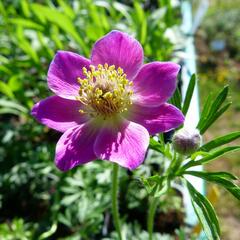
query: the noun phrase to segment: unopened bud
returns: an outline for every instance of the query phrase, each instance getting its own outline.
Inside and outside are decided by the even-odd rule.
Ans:
[[[182,128],[174,134],[172,141],[174,150],[179,153],[184,155],[188,155],[194,153],[200,146],[202,138],[198,130],[196,129],[192,129]]]

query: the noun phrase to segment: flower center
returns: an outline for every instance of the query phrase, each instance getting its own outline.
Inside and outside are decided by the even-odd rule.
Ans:
[[[87,114],[92,117],[100,116],[104,118],[115,116],[117,114],[122,113],[128,110],[128,106],[132,104],[131,97],[133,94],[132,87],[133,83],[127,79],[125,74],[122,68],[118,68],[116,69],[114,65],[109,66],[105,63],[104,65],[99,64],[96,69],[94,66],[90,65],[90,69],[89,71],[83,66],[83,74],[86,78],[77,78],[80,85],[78,100],[85,106],[78,111],[83,114]]]

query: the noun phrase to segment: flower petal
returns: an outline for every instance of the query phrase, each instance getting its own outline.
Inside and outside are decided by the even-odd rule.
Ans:
[[[127,75],[127,78],[131,80],[137,73],[143,63],[143,50],[141,44],[136,40],[127,34],[119,31],[114,30],[96,42],[93,48],[91,56],[91,60],[93,65],[103,64],[107,63],[109,65],[114,65],[117,67],[121,67]]]
[[[151,62],[153,63],[146,64],[142,67],[135,79],[133,80],[134,86],[133,84],[136,101],[140,104],[146,106],[158,106],[167,101],[171,96],[174,92],[176,87],[176,78],[179,71],[180,67],[179,65],[171,62]]]
[[[81,104],[79,101],[64,99],[60,97],[56,96],[51,96],[35,104],[32,110],[31,114],[40,122],[48,126],[48,127],[56,130],[62,132],[66,131],[68,129],[87,121],[87,119],[79,113],[79,109],[81,108]]]
[[[69,170],[77,166],[77,165],[84,164],[91,161],[96,159],[96,156],[93,150],[93,146],[96,136],[97,132],[93,130],[89,124],[82,124],[82,125],[70,129],[65,132],[61,137],[58,142],[56,147],[55,162],[56,165],[60,170],[65,171]]]
[[[165,103],[160,106],[151,108],[149,107],[145,107],[138,105],[133,105],[129,119],[132,121],[142,125],[143,126],[148,130],[151,135],[153,135],[157,133],[169,131],[178,127],[184,122],[184,116],[180,110],[174,106],[170,104]]]
[[[147,149],[149,142],[149,135],[146,129],[140,125],[128,121],[124,121],[118,129],[114,129],[106,128],[102,129],[97,138],[94,145],[94,149],[97,157],[103,159],[118,163],[120,165],[131,170],[137,168],[144,160]]]
[[[88,68],[90,64],[89,60],[75,53],[66,51],[58,51],[50,65],[48,72],[48,86],[55,94],[64,98],[71,99],[75,99],[76,96],[78,96],[79,84],[77,81],[78,76],[79,77],[83,78],[82,69],[84,67]]]

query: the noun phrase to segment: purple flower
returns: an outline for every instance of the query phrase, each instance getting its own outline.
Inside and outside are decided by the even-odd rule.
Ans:
[[[32,115],[40,122],[63,133],[56,147],[55,163],[60,170],[65,171],[82,164],[98,159],[109,160],[129,169],[135,169],[143,162],[149,142],[149,135],[168,131],[177,127],[183,123],[184,117],[176,107],[166,102],[172,95],[176,87],[176,77],[180,68],[177,64],[170,62],[154,62],[147,64],[143,64],[143,50],[139,42],[125,33],[117,31],[112,31],[95,43],[91,55],[90,60],[72,52],[58,51],[49,68],[48,75],[48,86],[56,95],[45,99],[35,104],[32,110]]]

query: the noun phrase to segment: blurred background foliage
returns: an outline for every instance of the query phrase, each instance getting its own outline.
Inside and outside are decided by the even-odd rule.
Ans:
[[[205,134],[205,142],[227,132],[234,131],[238,131],[240,127],[240,66],[240,24],[239,26],[240,17],[239,13],[240,9],[240,0],[209,0],[210,5],[207,13],[196,35],[195,40],[197,53],[199,82],[200,88],[200,99],[203,103],[210,92],[227,84],[229,84],[232,106],[223,117],[219,119],[209,131]],[[239,202],[229,197],[223,189],[218,189],[218,197],[214,204],[216,208],[219,218],[223,234],[223,240],[234,240],[239,238],[240,218],[240,206]],[[217,170],[219,171],[226,170],[231,172],[240,177],[240,163],[239,154],[234,153],[229,156],[225,156],[214,163],[207,166],[207,170]],[[239,139],[236,144],[240,144]]]
[[[166,35],[166,31],[179,25],[180,19],[179,7],[170,5],[170,0],[149,1],[75,0],[70,1],[58,0],[54,1],[6,0],[0,2],[0,136],[0,238],[8,240],[23,239],[118,239],[113,229],[110,211],[111,206],[110,197],[110,183],[111,165],[105,162],[94,162],[65,173],[59,172],[54,165],[54,157],[55,145],[60,136],[58,132],[53,131],[38,123],[30,116],[32,104],[52,94],[47,87],[46,75],[50,62],[58,49],[73,51],[89,57],[92,45],[99,38],[113,29],[118,29],[132,35],[138,39],[144,47],[146,62],[153,60],[170,60],[175,46]],[[121,184],[120,193],[121,203],[128,203],[120,206],[121,214],[126,222],[124,229],[127,239],[146,239],[146,206],[147,196],[137,178],[143,174],[148,177],[154,166],[150,161],[133,174],[124,170],[121,173]],[[158,231],[173,233],[183,223],[182,205],[178,194],[172,191],[169,195],[170,201],[163,198],[161,211],[157,216],[157,225]],[[167,213],[171,222],[163,221]],[[161,239],[172,239],[168,236],[161,235]],[[155,237],[160,240],[160,233]]]

